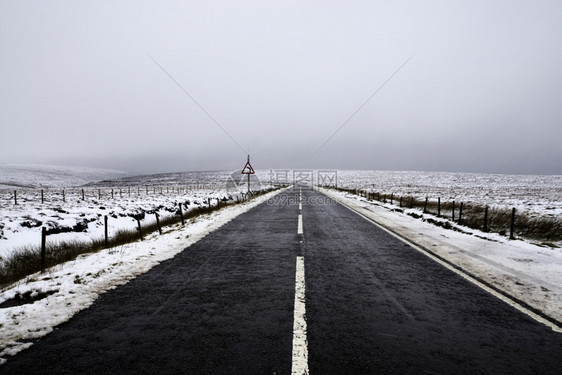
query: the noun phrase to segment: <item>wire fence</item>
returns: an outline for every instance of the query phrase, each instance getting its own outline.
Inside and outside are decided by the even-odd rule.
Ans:
[[[411,195],[399,195],[392,193],[376,192],[367,190],[343,188],[336,188],[336,190],[358,195],[370,201],[375,201],[396,206],[395,210],[403,212],[410,210],[421,211],[421,216],[412,211],[406,213],[411,216],[424,219],[447,229],[455,229],[460,230],[464,227],[479,230],[485,232],[495,232],[512,240],[519,237],[548,242],[546,245],[555,246],[554,242],[562,241],[562,220],[558,217],[531,216],[523,212],[518,212],[515,207],[508,208],[502,207],[494,207],[473,202],[444,201],[440,198],[434,199],[416,197]],[[425,218],[423,214],[429,215],[434,218]],[[436,221],[435,219],[446,219]]]

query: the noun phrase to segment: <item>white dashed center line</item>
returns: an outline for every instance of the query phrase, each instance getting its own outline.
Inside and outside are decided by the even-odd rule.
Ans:
[[[301,375],[308,374],[308,360],[307,337],[306,309],[305,306],[305,279],[304,258],[301,256],[297,256],[296,261],[295,295],[294,312],[293,338],[292,357],[292,375]]]

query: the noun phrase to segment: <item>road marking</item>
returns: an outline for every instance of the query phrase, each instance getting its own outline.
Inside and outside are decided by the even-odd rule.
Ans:
[[[299,214],[298,217],[298,223],[297,234],[303,234],[303,227],[302,214]]]
[[[305,279],[304,258],[301,256],[297,256],[296,261],[295,293],[294,314],[292,360],[292,375],[301,375],[308,374],[308,360],[307,337],[306,309],[305,304]]]
[[[339,199],[334,197],[335,200],[351,211],[357,214],[389,234],[403,242],[438,263],[462,277],[476,286],[482,289],[511,306],[538,322],[550,327],[553,331],[562,333],[562,327],[534,312],[508,296],[492,288],[483,282],[470,275],[429,251],[399,235],[391,230],[373,220],[362,213],[349,206]]]

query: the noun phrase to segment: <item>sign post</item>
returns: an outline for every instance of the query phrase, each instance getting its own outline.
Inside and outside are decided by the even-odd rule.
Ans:
[[[247,163],[245,165],[241,173],[243,174],[247,174],[248,182],[248,193],[250,193],[250,176],[251,174],[255,174],[255,172],[253,168],[250,163],[250,155],[248,155]]]

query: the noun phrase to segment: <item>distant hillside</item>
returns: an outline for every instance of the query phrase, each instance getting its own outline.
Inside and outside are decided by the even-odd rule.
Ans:
[[[0,164],[0,189],[35,188],[52,188],[78,186],[98,181],[112,179],[116,179],[128,176],[129,174],[122,171],[83,167],[77,167],[46,165],[29,164]]]

